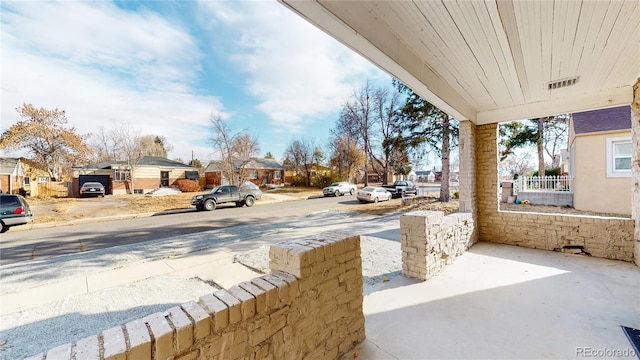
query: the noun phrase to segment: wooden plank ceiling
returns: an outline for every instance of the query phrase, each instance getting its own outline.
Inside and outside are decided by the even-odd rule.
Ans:
[[[317,1],[281,0],[283,4],[399,79],[430,101],[459,119],[473,121],[479,124],[527,118],[629,104],[632,98],[632,86],[640,74],[640,1],[538,1],[496,0],[474,1],[344,1],[322,0]]]

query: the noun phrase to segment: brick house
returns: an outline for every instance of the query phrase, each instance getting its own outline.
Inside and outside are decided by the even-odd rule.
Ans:
[[[107,194],[145,193],[161,187],[171,187],[177,179],[190,179],[198,182],[199,177],[198,168],[165,158],[146,156],[137,160],[134,166],[129,165],[124,161],[103,162],[73,169],[73,183],[74,195],[78,194],[79,189],[85,182],[94,181],[102,183],[105,187]]]
[[[284,171],[283,164],[274,159],[262,158],[252,158],[244,168],[247,175],[247,179],[258,186],[270,184],[275,185],[279,185],[284,183]],[[205,169],[205,187],[213,187],[224,184],[228,184],[229,180],[223,174],[223,168],[222,161],[211,161]]]

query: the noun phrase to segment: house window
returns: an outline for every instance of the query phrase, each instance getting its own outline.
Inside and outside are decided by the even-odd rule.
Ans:
[[[257,179],[258,177],[258,171],[256,170],[250,170],[249,173],[249,179]]]
[[[24,185],[26,186],[30,185],[30,177],[25,177],[24,180]]]
[[[130,174],[129,170],[115,170],[114,172],[114,176],[113,180],[116,181],[125,181],[130,177],[129,172]]]
[[[607,146],[606,150],[607,154],[607,177],[631,177],[632,149],[631,137],[618,137],[616,138],[607,138]]]
[[[45,176],[39,176],[38,179],[38,183],[44,183],[49,182],[49,177]]]
[[[282,173],[281,175],[281,171],[274,171],[273,175],[274,179],[281,179]]]

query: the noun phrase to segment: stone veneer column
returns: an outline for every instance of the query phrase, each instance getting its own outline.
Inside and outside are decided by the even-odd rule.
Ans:
[[[497,137],[497,124],[493,123],[476,127],[476,173],[477,221],[476,219],[479,240],[494,241],[491,237],[491,217],[495,217],[498,212],[498,201],[499,197],[498,180],[498,160]]]
[[[634,255],[636,265],[640,266],[640,77],[634,85],[634,99],[631,105],[632,141],[632,217],[635,221],[634,240],[635,238]]]
[[[476,125],[470,121],[461,121],[459,131],[459,162],[460,166],[459,181],[459,211],[463,213],[471,213],[475,225],[471,239],[474,243],[478,241],[477,220],[476,170],[477,172],[476,153]]]

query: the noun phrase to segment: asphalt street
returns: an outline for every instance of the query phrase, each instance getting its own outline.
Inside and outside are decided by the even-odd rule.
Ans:
[[[0,266],[27,260],[40,260],[55,256],[65,255],[111,247],[192,234],[246,224],[257,224],[283,220],[295,216],[305,215],[319,211],[344,209],[351,206],[366,206],[358,203],[353,195],[281,202],[263,203],[258,202],[253,208],[222,207],[210,212],[198,212],[194,209],[190,211],[109,221],[97,219],[96,222],[67,226],[38,228],[29,230],[12,231],[2,234],[0,244]]]

